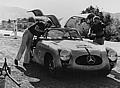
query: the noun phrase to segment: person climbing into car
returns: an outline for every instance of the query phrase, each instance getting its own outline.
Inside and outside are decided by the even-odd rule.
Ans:
[[[104,43],[104,28],[107,26],[103,23],[102,23],[99,16],[94,16],[93,19],[93,23],[90,28],[89,31],[88,36],[93,38],[93,42],[97,43],[101,45],[105,44]]]
[[[31,47],[34,35],[38,37],[39,37],[44,34],[46,28],[47,28],[51,27],[52,23],[51,21],[44,22],[42,21],[38,21],[36,22],[25,30],[22,37],[22,42],[19,49],[16,57],[14,61],[14,63],[17,67],[18,65],[18,60],[19,62],[25,50],[25,52],[23,66],[27,66],[30,60],[30,55]]]

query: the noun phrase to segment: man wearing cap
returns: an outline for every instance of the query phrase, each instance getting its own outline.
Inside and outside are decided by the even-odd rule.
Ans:
[[[94,37],[93,42],[97,43],[101,45],[105,44],[104,43],[104,28],[107,26],[103,23],[102,23],[99,16],[95,16],[93,19],[93,24],[90,29],[88,34],[90,37]]]

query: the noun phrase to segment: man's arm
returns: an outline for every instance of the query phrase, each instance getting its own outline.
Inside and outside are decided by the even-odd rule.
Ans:
[[[110,25],[108,24],[106,24],[102,22],[101,23],[102,28],[106,28],[107,25]]]
[[[89,28],[88,35],[88,37],[91,33],[91,28]]]

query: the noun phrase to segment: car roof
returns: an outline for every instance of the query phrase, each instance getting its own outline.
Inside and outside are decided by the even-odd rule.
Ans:
[[[50,20],[53,24],[54,26],[59,28],[60,26],[61,28],[61,25],[58,20],[56,16],[54,15],[45,15],[41,16],[36,16],[33,18],[46,21]]]
[[[64,27],[71,18],[81,18],[79,19],[88,18],[86,17],[90,14],[80,14],[78,15],[66,16],[63,17],[61,21],[60,19],[61,26]]]
[[[87,17],[89,14],[90,13],[86,14],[82,14],[70,16],[66,16],[62,17],[63,18],[59,20],[55,15],[44,15],[42,11],[38,9],[34,9],[36,10],[27,11],[29,12],[33,12],[35,16],[34,18],[37,19],[41,19],[45,21],[50,20],[51,20],[54,25],[59,28],[64,27],[66,25],[70,18],[77,17],[82,18],[80,19],[84,18],[88,18]]]
[[[61,25],[58,20],[56,16],[54,15],[44,15],[47,17],[52,21],[55,26],[59,28],[60,26],[61,28]]]

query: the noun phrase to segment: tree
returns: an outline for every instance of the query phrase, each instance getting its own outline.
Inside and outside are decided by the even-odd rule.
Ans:
[[[83,14],[88,13],[92,13],[96,15],[97,16],[99,16],[102,21],[103,22],[107,25],[111,24],[112,20],[113,20],[110,14],[109,13],[104,16],[102,11],[100,11],[98,7],[94,8],[96,7],[91,6],[87,8],[81,12]]]
[[[108,25],[112,24],[113,20],[113,19],[109,13],[108,13],[104,16],[103,21],[104,23]]]
[[[114,20],[109,13],[105,15],[103,15],[103,12],[99,10],[99,8],[98,7],[94,8],[95,7],[91,6],[87,8],[80,13],[82,14],[91,13],[95,14],[95,15],[100,17],[101,21],[106,25],[107,25],[106,29],[105,30],[105,39],[110,40],[111,36],[115,33],[116,30],[114,29],[117,28],[113,25],[111,24],[113,24],[113,20]]]
[[[81,14],[92,13],[96,15],[97,17],[98,15],[103,22],[104,17],[102,12],[100,11],[98,7],[94,8],[91,4],[91,6],[82,11]]]

